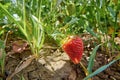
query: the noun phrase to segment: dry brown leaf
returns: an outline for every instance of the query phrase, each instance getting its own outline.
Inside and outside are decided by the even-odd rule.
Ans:
[[[13,42],[12,46],[13,52],[18,53],[20,53],[24,51],[28,44],[27,42],[20,40]]]
[[[32,60],[36,58],[36,57],[37,56],[34,55],[30,56],[24,60],[20,62],[18,66],[16,68],[14,72],[9,76],[8,76],[6,80],[11,80],[13,76],[28,66],[32,61]]]
[[[15,40],[12,44],[12,51],[7,53],[6,57],[7,56],[9,56],[16,53],[20,53],[24,51],[24,49],[25,51],[28,45],[28,43],[24,41],[20,40],[16,41]]]

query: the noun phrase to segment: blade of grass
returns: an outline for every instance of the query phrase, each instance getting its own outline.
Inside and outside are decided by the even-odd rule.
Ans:
[[[7,33],[4,41],[0,40],[0,62],[2,73],[3,74],[4,74],[5,62],[6,52],[5,51],[5,47],[8,35],[8,33]]]
[[[22,74],[21,79],[21,80],[25,80],[24,76]]]
[[[92,74],[92,68],[94,64],[94,60],[96,55],[96,52],[101,44],[98,45],[94,48],[90,57],[90,61],[89,61],[87,69],[90,75],[91,72]]]
[[[31,18],[33,22],[33,23],[36,27],[36,31],[38,33],[35,33],[36,35],[37,40],[36,38],[37,41],[36,46],[39,50],[42,46],[44,41],[44,30],[42,25],[38,19],[33,15],[32,14]],[[39,24],[36,26],[35,23],[35,22]]]
[[[20,26],[20,23],[16,21],[14,17],[9,13],[11,12],[8,12],[8,10],[4,8],[4,7],[0,2],[0,6],[1,10],[5,13],[3,14],[7,14],[6,15],[10,21],[14,22],[19,28],[20,29],[22,33],[24,33],[25,36],[27,36],[27,35],[22,26],[21,24]]]
[[[23,21],[24,27],[24,31],[26,31],[26,13],[25,4],[25,0],[23,0]]]
[[[120,57],[119,59],[111,61],[111,62],[106,65],[103,66],[99,68],[95,71],[83,79],[86,80],[87,80],[92,77],[103,71],[107,68],[118,60],[120,60]]]
[[[95,33],[94,32],[90,27],[87,27],[86,29],[89,33],[97,38],[99,38],[99,36]]]
[[[5,52],[5,45],[4,41],[0,40],[0,64],[2,72],[2,74],[4,74],[4,70],[5,60],[6,53]]]
[[[41,10],[42,6],[41,8],[42,4],[42,0],[39,1],[40,5],[39,3],[38,14],[38,21],[40,21],[41,17],[41,12],[42,8]]]
[[[75,23],[80,19],[76,18],[72,18],[71,20],[62,27],[59,29],[63,30],[61,29],[65,30],[66,29],[71,25]]]

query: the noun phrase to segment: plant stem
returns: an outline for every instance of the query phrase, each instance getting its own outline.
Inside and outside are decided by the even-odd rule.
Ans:
[[[82,67],[86,76],[90,75],[89,74],[89,72],[88,71],[82,63],[81,61],[80,64]],[[93,80],[91,78],[88,80]]]

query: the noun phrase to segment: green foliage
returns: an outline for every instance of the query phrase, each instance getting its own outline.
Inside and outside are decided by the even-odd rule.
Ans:
[[[92,69],[94,65],[94,61],[95,59],[96,53],[101,44],[97,46],[96,46],[91,53],[90,59],[88,65],[87,69],[90,75],[92,73]]]
[[[25,80],[22,74],[21,80]]]
[[[95,71],[83,79],[86,80],[87,80],[92,77],[98,74],[103,71],[111,65],[117,61],[120,60],[120,59],[115,59],[117,60],[114,60],[107,64],[99,68]]]
[[[61,40],[65,37],[69,35],[74,35],[72,34],[78,35],[86,32],[97,38],[100,43],[103,38],[104,38],[106,47],[108,47],[106,43],[110,43],[112,46],[112,51],[115,51],[116,49],[120,50],[119,46],[115,44],[114,39],[119,33],[117,32],[120,28],[120,0],[14,0],[16,1],[10,0],[2,0],[4,1],[0,1],[0,37],[7,31],[14,30],[11,28],[15,28],[19,29],[18,32],[22,33],[29,44],[33,53],[33,54],[40,55],[39,52],[44,42],[44,41],[49,42],[49,40],[50,40],[54,42],[55,40],[58,45],[61,45]],[[90,62],[89,60],[88,69],[87,67],[89,74],[86,79],[87,79],[95,75],[104,70],[108,67],[113,63],[115,62],[115,60],[104,66],[92,73],[92,68],[94,64],[94,60],[95,58],[96,52],[100,45],[99,45],[94,48],[94,49],[90,57]],[[111,36],[110,40],[105,36]],[[4,27],[2,26],[9,26],[9,27],[2,28]],[[14,25],[15,27],[10,27],[11,24],[13,26]],[[2,46],[2,44],[4,43],[0,42]],[[111,48],[110,45],[109,48]],[[110,30],[112,29],[113,31]]]
[[[2,9],[2,10],[6,16],[10,21],[10,22],[15,24],[20,30],[26,38],[26,39],[30,45],[31,49],[33,53],[34,54],[39,55],[39,50],[41,49],[44,39],[44,32],[43,25],[40,21],[40,15],[36,15],[41,13],[41,10],[40,12],[41,7],[39,5],[38,8],[38,13],[37,11],[35,15],[34,15],[30,13],[29,15],[25,14],[27,13],[25,2],[24,0],[21,2],[18,1],[18,5],[16,3],[17,8],[18,6],[21,7],[21,10],[19,7],[18,12],[17,14],[17,12],[14,14],[5,8],[4,5],[0,4],[0,9]],[[22,13],[19,13],[20,12]]]
[[[100,44],[96,46],[91,53],[90,59],[88,65],[87,69],[88,75],[83,79],[86,80],[87,80],[98,74],[103,71],[117,61],[120,60],[119,54],[118,56],[119,57],[117,57],[112,61],[105,65],[97,69],[96,71],[92,72],[93,66],[94,66],[94,62],[96,54],[96,52],[101,45],[102,44]]]
[[[5,60],[6,53],[5,52],[5,46],[4,41],[0,40],[0,65],[2,72],[2,74],[4,74],[4,70]]]

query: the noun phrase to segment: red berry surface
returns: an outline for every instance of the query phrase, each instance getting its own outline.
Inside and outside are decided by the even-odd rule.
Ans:
[[[69,36],[67,39],[67,41],[66,39],[62,47],[63,49],[67,54],[70,58],[74,64],[78,64],[80,61],[81,60],[84,48],[82,39],[80,37],[76,36]]]

